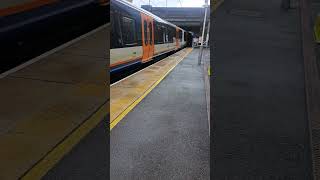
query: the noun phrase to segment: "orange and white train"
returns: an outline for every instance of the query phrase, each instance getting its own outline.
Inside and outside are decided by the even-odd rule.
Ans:
[[[143,9],[135,6],[132,4],[124,0],[111,0],[110,9],[111,35],[110,62],[110,71],[111,73],[120,71],[137,64],[145,63],[151,61],[156,57],[173,51],[176,51],[186,46],[189,39],[192,40],[190,37],[190,33],[175,25],[162,19]]]

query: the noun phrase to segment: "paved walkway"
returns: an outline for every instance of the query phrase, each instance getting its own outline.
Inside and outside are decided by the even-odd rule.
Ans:
[[[215,57],[216,80],[214,84],[215,90],[214,102],[215,106],[212,134],[213,148],[213,177],[218,180],[224,179],[311,179],[311,161],[309,145],[308,124],[306,114],[304,82],[304,71],[300,35],[300,18],[297,10],[281,11],[280,6],[280,1],[247,0],[241,1],[232,0],[224,2],[217,11],[214,37],[216,46]]]
[[[107,135],[108,133],[108,122],[107,117],[104,121],[100,122],[98,126],[91,131],[79,144],[72,149],[70,153],[65,156],[61,161],[44,176],[43,180],[57,180],[61,179],[72,180],[74,179],[79,180],[90,180],[88,179],[97,180],[107,180],[109,175],[109,155],[108,150],[109,148],[108,143],[109,139]]]
[[[138,180],[162,179],[160,180],[177,179],[201,179],[205,180],[209,179],[209,162],[210,158],[209,153],[209,137],[207,115],[203,73],[203,67],[197,65],[198,50],[193,50],[184,60],[180,62],[170,74],[154,89],[123,119],[112,129],[110,137],[110,167],[111,179],[123,180],[125,179]]]

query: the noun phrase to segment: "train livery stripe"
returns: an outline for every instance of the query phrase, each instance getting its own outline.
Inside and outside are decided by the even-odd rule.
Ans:
[[[120,65],[124,65],[132,62],[141,60],[142,58],[142,56],[137,56],[139,57],[135,57],[126,59],[118,60],[114,63],[110,64],[110,67],[113,68],[114,68]],[[147,62],[149,61],[154,57],[158,55],[159,55],[170,52],[171,51],[176,49],[176,47],[172,46],[174,47],[166,47],[165,49],[161,50],[158,51],[154,53],[152,57],[150,57],[143,62]],[[155,45],[155,49],[157,49],[159,45]]]
[[[118,72],[124,69],[125,68],[131,67],[140,63],[141,63],[141,60],[137,61],[134,61],[130,63],[125,64],[120,66],[115,67],[110,69],[110,73]]]
[[[59,1],[60,0],[33,0],[33,1],[26,3],[10,7],[2,9],[0,9],[0,17],[6,16],[22,12],[26,11],[42,6],[55,3]]]
[[[125,64],[129,63],[133,61],[138,61],[136,60],[142,59],[143,52],[142,51],[142,46],[134,46],[136,47],[132,47],[120,48],[110,49],[110,66],[111,68],[116,66]]]
[[[142,58],[142,56],[134,58],[133,58],[126,60],[120,60],[113,64],[110,64],[110,67],[114,67],[119,65],[126,64],[130,62],[138,60]]]

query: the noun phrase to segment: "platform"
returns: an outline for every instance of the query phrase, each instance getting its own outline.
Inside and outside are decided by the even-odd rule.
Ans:
[[[110,96],[112,97],[110,100],[111,107],[110,108],[110,117],[111,121],[110,128],[111,129],[132,109],[134,105],[138,102],[145,96],[147,92],[153,88],[182,60],[183,60],[186,55],[192,50],[190,49],[184,49],[164,59],[159,62],[140,71],[122,80],[111,85],[110,90]]]
[[[29,63],[22,65],[9,73],[5,73],[0,80],[0,87],[1,91],[0,96],[0,148],[0,179],[7,180],[22,178],[23,179],[39,179],[53,167],[88,133],[105,118],[109,110],[107,92],[106,82],[107,47],[108,49],[106,40],[109,26],[105,25],[66,45],[62,46],[40,58],[36,58]]]
[[[297,9],[286,11],[280,9],[280,1],[244,0],[246,1],[226,1],[217,9],[214,39],[216,48],[215,54],[214,95],[213,99],[214,103],[213,121],[211,140],[213,144],[213,179],[312,179],[312,168],[310,148],[309,126],[307,117],[305,92],[304,69],[301,40],[300,17]]]
[[[139,72],[116,84],[111,87],[111,115],[114,119],[128,108],[130,104],[135,104],[125,116],[112,128],[110,136],[110,179],[209,179],[210,174],[209,165],[210,158],[209,153],[209,130],[208,123],[203,72],[203,67],[197,65],[198,50],[194,49],[189,53],[190,49],[183,49],[175,54]],[[120,113],[116,111],[117,104],[126,102],[128,105],[124,106]],[[125,88],[120,92],[112,90],[112,88]],[[119,101],[120,97],[125,97],[126,100]],[[133,86],[136,88],[129,88]]]

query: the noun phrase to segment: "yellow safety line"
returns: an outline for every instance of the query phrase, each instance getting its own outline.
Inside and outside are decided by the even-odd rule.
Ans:
[[[175,65],[171,68],[158,80],[147,90],[136,100],[126,109],[115,118],[110,125],[110,130],[112,130],[127,114],[138,104],[156,87],[175,67],[192,51],[192,47]],[[112,107],[112,104],[111,105]]]
[[[102,107],[81,125],[76,129],[65,139],[52,150],[41,160],[24,175],[21,178],[21,180],[31,180],[40,179],[62,159],[67,153],[71,151],[73,147],[77,144],[94,128],[101,122],[106,115],[107,110],[109,101],[108,103],[107,101]]]

